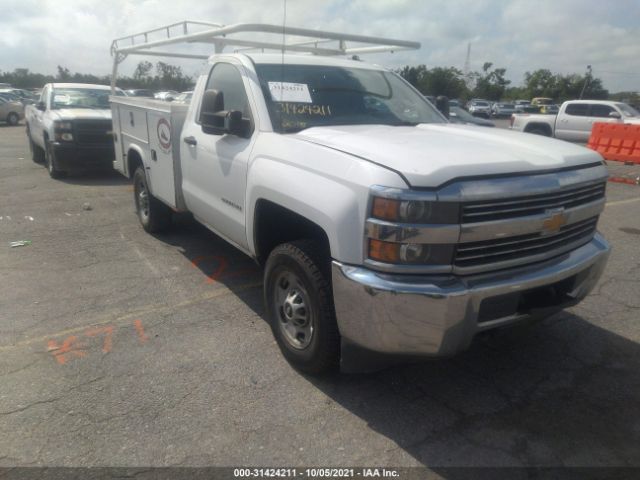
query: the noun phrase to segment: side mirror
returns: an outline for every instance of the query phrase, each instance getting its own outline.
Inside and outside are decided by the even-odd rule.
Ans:
[[[46,106],[44,102],[40,101],[39,101],[35,104],[35,108],[40,111],[44,111],[46,110]]]
[[[226,112],[226,116],[224,118],[224,127],[225,133],[238,136],[244,136],[245,129],[244,124],[242,117],[242,112],[234,110]]]
[[[613,118],[620,119],[621,117],[620,113],[613,111],[614,112],[610,112],[608,116],[611,118]]]
[[[224,97],[223,93],[216,90],[206,90],[204,93],[200,113],[199,120],[201,124],[202,131],[207,134],[221,135],[226,134],[234,135],[242,137],[246,136],[248,121],[244,120],[240,111],[230,111],[224,110]]]
[[[444,96],[441,95],[436,98],[436,108],[447,118],[449,118],[449,101],[448,97]]]

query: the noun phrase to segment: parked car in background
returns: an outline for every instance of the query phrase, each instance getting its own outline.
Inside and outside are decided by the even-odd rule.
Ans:
[[[12,98],[20,101],[24,105],[29,104],[34,102],[36,98],[32,93],[27,90],[19,89],[0,89],[0,94],[9,94]]]
[[[620,102],[589,100],[575,100],[564,102],[561,106],[557,116],[541,114],[513,114],[511,120],[511,129],[529,133],[553,137],[565,140],[579,142],[587,142],[590,136],[593,124],[597,122],[640,124],[640,113],[628,105]]]
[[[487,101],[478,100],[474,100],[468,103],[467,108],[468,112],[475,116],[479,116],[489,118],[491,114],[491,104]]]
[[[154,98],[159,100],[168,101],[172,101],[180,94],[176,91],[170,90],[166,91],[162,91],[155,93]]]
[[[124,91],[127,97],[128,96],[137,97],[141,97],[154,98],[154,93],[152,90],[146,89],[130,89]]]
[[[559,106],[555,104],[550,104],[552,105],[542,105],[540,108],[540,113],[545,114],[552,114],[556,115],[559,111]]]
[[[516,112],[524,112],[525,107],[530,105],[532,103],[528,100],[515,100],[514,103],[514,107]]]
[[[449,106],[452,107],[461,107],[461,103],[459,100],[451,99],[449,101]]]
[[[24,105],[19,101],[15,100],[11,100],[4,98],[0,97],[0,121],[5,122],[10,125],[14,126],[19,124],[20,120],[24,119]]]
[[[492,107],[492,115],[496,117],[510,117],[515,111],[515,105],[511,103],[507,103],[495,102]]]
[[[531,100],[531,105],[538,106],[549,105],[553,104],[553,99],[546,97],[536,97]]]
[[[449,120],[453,123],[474,125],[490,127],[494,127],[495,125],[492,121],[482,118],[471,115],[470,113],[460,107],[456,106],[449,106]]]
[[[173,101],[179,103],[189,104],[191,100],[193,93],[193,91],[187,91],[181,93],[177,96],[175,98]]]
[[[109,101],[110,87],[101,85],[74,83],[50,83],[45,86],[38,103],[26,107],[27,136],[32,153],[32,157],[35,162],[44,162],[51,177],[58,178],[73,170],[102,169],[111,169],[115,154],[113,145],[111,113]],[[114,94],[124,97],[124,92],[118,88]]]

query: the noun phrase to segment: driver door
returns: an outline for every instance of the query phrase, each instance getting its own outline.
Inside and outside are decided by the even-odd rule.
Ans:
[[[204,133],[198,119],[200,106],[195,115],[195,121],[186,122],[182,133],[181,158],[183,173],[183,189],[185,200],[189,209],[197,219],[222,236],[241,247],[247,249],[245,203],[247,169],[251,150],[253,146],[256,134],[253,127],[247,139],[235,135]],[[250,104],[243,65],[226,62],[217,62],[211,71],[204,90],[216,90],[223,93],[224,110],[238,110],[253,124],[253,116]]]

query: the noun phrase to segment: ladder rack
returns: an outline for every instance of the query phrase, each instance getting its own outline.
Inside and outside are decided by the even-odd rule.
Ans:
[[[210,55],[156,50],[156,48],[170,45],[201,44],[213,45],[214,53],[221,53],[226,46],[243,47],[236,50],[274,50],[283,52],[287,51],[329,56],[334,55],[351,55],[419,49],[421,43],[409,41],[370,36],[348,34],[328,31],[269,24],[253,23],[243,23],[224,26],[216,23],[193,21],[184,21],[116,39],[111,44],[111,54],[114,59],[112,77],[112,88],[115,88],[118,65],[129,55],[144,55],[207,60]],[[295,42],[285,43],[285,35],[300,37]],[[256,33],[268,38],[261,40],[255,38]]]

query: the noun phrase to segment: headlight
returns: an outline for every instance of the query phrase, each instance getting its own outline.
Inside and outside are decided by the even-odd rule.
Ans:
[[[68,121],[59,121],[55,122],[55,129],[58,130],[71,130],[72,128],[72,122]]]
[[[434,193],[411,190],[390,189],[376,186],[372,188],[372,196],[371,208],[366,225],[366,259],[375,268],[392,271],[411,267],[411,272],[418,272],[419,268],[434,270],[434,268],[444,269],[451,264],[460,229],[460,204],[455,202],[437,201]]]
[[[459,223],[459,206],[457,203],[445,202],[437,202],[417,200],[406,200],[378,197],[373,197],[372,216],[377,219],[395,222],[413,224],[438,224]]]
[[[448,265],[452,262],[453,249],[453,245],[439,244],[422,244],[389,242],[370,238],[368,244],[368,258],[377,262],[382,262],[387,264],[406,265]]]

